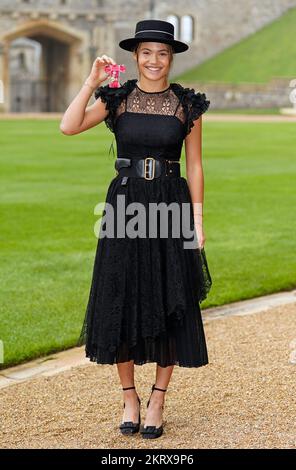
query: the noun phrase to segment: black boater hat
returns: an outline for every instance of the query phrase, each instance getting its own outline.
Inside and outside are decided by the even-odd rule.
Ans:
[[[148,41],[149,42],[157,42],[169,44],[173,47],[175,53],[179,53],[184,52],[189,49],[188,45],[180,41],[174,39],[174,25],[168,22],[161,20],[156,20],[151,19],[139,21],[136,25],[135,36],[132,38],[128,38],[120,41],[119,46],[123,49],[129,51],[133,51],[137,44],[140,42]]]

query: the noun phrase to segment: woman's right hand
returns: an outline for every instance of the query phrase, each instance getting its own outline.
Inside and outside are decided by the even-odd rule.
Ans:
[[[117,63],[112,58],[106,55],[102,55],[102,56],[97,57],[93,63],[90,75],[87,79],[87,82],[95,88],[96,88],[110,76],[106,73],[104,69],[106,65],[114,65]]]

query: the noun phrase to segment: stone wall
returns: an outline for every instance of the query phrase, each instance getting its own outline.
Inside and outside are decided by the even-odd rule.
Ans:
[[[174,0],[170,1],[156,1],[153,18],[166,20],[168,16],[173,14],[179,17],[183,15],[192,15],[194,23],[195,36],[187,52],[175,55],[174,64],[171,76],[178,75],[185,70],[210,58],[226,48],[255,32],[282,15],[285,11],[296,6],[296,0],[193,0]],[[131,75],[135,73],[135,68],[128,52],[122,51],[118,46],[118,42],[125,37],[133,37],[136,22],[150,17],[149,6],[150,2],[133,0],[118,0],[113,4],[117,6],[117,14],[121,17],[115,22],[116,32],[116,38],[115,55],[120,63],[126,63],[131,70]],[[145,4],[147,7],[145,12]]]
[[[290,94],[293,89],[289,79],[274,79],[266,84],[234,84],[195,82],[183,84],[187,87],[192,88],[196,91],[204,92],[211,103],[211,109],[242,108],[268,108],[277,107],[275,108],[285,107],[289,108],[293,106],[290,98]]]
[[[124,63],[127,67],[127,72],[123,75],[121,81],[137,77],[137,68],[130,52],[125,51],[118,46],[119,41],[125,38],[134,36],[136,22],[143,19],[154,18],[166,20],[170,14],[180,18],[184,15],[189,15],[193,18],[194,36],[187,52],[174,55],[174,62],[169,79],[173,81],[175,76],[215,55],[227,47],[248,36],[280,16],[288,9],[296,6],[296,0],[186,0],[154,1],[154,10],[150,11],[151,0],[114,0],[112,3],[106,0],[31,0],[25,2],[21,0],[0,0],[0,78],[4,86],[5,103],[0,105],[0,111],[11,109],[10,100],[9,51],[11,40],[24,36],[40,41],[42,37],[46,39],[47,47],[45,57],[48,57],[48,64],[44,61],[46,77],[50,83],[57,81],[62,85],[61,94],[63,100],[54,105],[53,111],[63,110],[76,94],[84,80],[90,72],[92,63],[96,56],[104,54],[110,55],[119,63]],[[252,91],[238,91],[232,86],[218,84],[214,86],[209,85],[215,106],[220,107],[227,101],[237,102],[239,97],[254,103],[262,103],[281,102],[285,100],[287,86],[260,93],[259,89]],[[56,74],[56,64],[64,57],[62,61],[67,72],[60,78]],[[60,47],[60,52],[52,61],[49,52]]]

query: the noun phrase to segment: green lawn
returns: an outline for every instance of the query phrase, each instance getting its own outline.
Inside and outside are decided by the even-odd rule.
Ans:
[[[97,217],[93,212],[95,205],[104,199],[109,183],[115,174],[113,155],[108,153],[113,136],[103,125],[76,136],[65,136],[60,133],[58,121],[19,120],[15,121],[0,121],[1,169],[0,175],[1,189],[1,299],[0,338],[4,343],[5,360],[4,367],[75,345],[79,334],[87,302],[97,241],[93,229]],[[296,205],[295,182],[296,167],[295,150],[295,125],[291,123],[205,123],[203,127],[203,152],[205,179],[205,215],[206,251],[213,282],[213,287],[208,299],[201,304],[203,308],[295,287],[296,281],[296,221],[294,210]],[[185,156],[183,147],[182,173],[185,177]]]
[[[294,36],[296,20],[296,8],[289,10],[278,19],[267,25],[257,32],[247,37],[197,66],[174,78],[176,82],[212,81],[234,83],[250,82],[257,83],[266,83],[274,77],[295,78],[295,70],[296,41],[291,40]]]
[[[225,108],[221,109],[217,108],[218,109],[209,109],[208,113],[211,114],[241,114],[262,115],[260,114],[269,115],[282,115],[279,110],[279,108]]]

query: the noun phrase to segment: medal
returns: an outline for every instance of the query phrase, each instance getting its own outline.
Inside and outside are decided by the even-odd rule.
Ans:
[[[109,74],[110,78],[111,82],[110,80],[109,87],[112,88],[118,88],[121,86],[119,81],[119,77],[120,73],[127,71],[125,65],[117,65],[119,64],[112,65],[108,64],[110,65],[105,66],[105,72]]]

